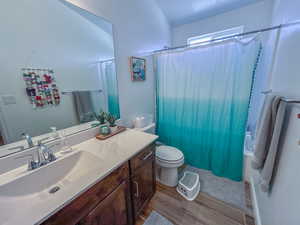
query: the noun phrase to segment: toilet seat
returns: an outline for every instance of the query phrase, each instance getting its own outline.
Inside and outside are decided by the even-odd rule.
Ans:
[[[175,147],[167,146],[160,146],[156,148],[156,158],[161,161],[163,162],[176,163],[177,163],[183,160],[184,157],[182,152],[176,148]]]
[[[179,160],[172,160],[174,161],[165,160],[158,158],[156,158],[156,160],[161,162],[164,163],[177,164],[182,162],[183,161],[185,160],[183,158]]]
[[[176,168],[182,166],[184,163],[184,156],[182,152],[176,148],[169,146],[160,146],[156,148],[156,160],[157,164],[163,167],[168,168]]]

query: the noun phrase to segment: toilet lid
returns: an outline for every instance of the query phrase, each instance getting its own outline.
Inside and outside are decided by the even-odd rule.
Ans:
[[[156,156],[161,159],[163,160],[170,161],[175,161],[179,160],[183,158],[183,153],[181,151],[174,147],[168,146],[160,146],[156,148]]]

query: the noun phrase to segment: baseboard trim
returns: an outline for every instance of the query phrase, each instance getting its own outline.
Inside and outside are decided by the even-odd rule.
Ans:
[[[254,214],[255,221],[256,225],[262,225],[261,220],[259,208],[257,198],[255,186],[254,180],[253,176],[250,177],[251,191],[252,203]]]

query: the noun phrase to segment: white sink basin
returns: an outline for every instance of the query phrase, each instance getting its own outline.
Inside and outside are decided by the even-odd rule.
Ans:
[[[0,197],[19,197],[25,195],[37,194],[46,190],[50,189],[54,185],[62,185],[74,182],[91,171],[96,169],[99,165],[100,159],[95,156],[91,153],[87,152],[77,152],[73,154],[51,163],[47,165],[27,173],[24,175],[4,185],[0,186]]]
[[[80,151],[67,156],[66,156],[40,168],[26,173],[9,182],[0,185],[0,215],[2,221],[11,218],[18,210],[18,208],[28,207],[29,210],[31,206],[38,204],[47,204],[48,199],[54,198],[58,194],[63,194],[59,192],[67,193],[69,189],[75,186],[91,172],[94,172],[101,168],[101,159],[91,153]],[[49,191],[54,189],[54,193],[49,193],[52,191]]]

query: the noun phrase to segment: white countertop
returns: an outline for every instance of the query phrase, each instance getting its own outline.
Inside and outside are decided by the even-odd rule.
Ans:
[[[65,184],[65,191],[60,190],[49,198],[49,193],[40,194],[34,197],[34,201],[32,201],[32,194],[29,200],[27,195],[3,197],[0,193],[0,223],[3,225],[28,225],[39,224],[41,223],[61,209],[81,194],[104,178],[116,169],[158,138],[157,136],[133,130],[128,130],[106,140],[102,141],[93,138],[76,145],[72,146],[74,153],[80,151],[92,153],[100,159],[101,166],[94,170],[88,173],[88,176],[83,176],[74,183],[70,184]],[[18,198],[22,198],[22,205],[18,204],[15,208],[10,207],[12,202],[15,201],[21,202]],[[26,170],[26,167],[21,168]],[[32,171],[33,174],[36,171]],[[7,212],[9,212],[10,217]]]

